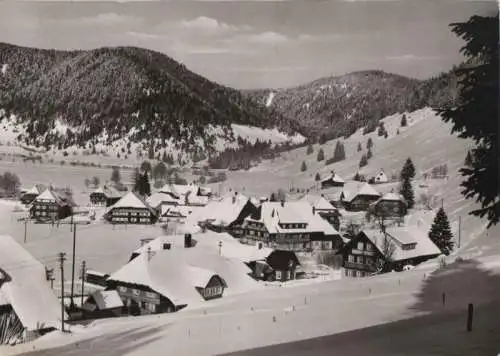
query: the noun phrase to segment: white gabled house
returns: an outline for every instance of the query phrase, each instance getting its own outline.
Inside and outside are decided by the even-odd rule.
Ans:
[[[380,184],[387,183],[389,182],[389,178],[382,168],[373,178],[373,183],[376,184]]]
[[[153,224],[157,222],[158,218],[158,212],[142,199],[133,192],[129,192],[113,205],[104,213],[103,218],[109,222],[115,224]]]

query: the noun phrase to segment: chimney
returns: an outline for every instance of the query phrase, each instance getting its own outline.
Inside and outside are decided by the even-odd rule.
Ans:
[[[284,207],[285,205],[285,201],[283,200],[281,200],[281,206]]]
[[[316,210],[314,206],[312,208],[312,214],[315,215]]]
[[[185,248],[189,248],[192,247],[192,235],[190,234],[185,234],[184,237],[184,246]]]

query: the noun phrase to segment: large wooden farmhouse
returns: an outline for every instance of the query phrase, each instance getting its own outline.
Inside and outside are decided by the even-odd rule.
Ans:
[[[375,202],[370,206],[370,210],[374,215],[378,217],[391,218],[396,218],[405,216],[407,212],[407,205],[405,200],[401,194],[392,193],[392,192],[383,195],[380,199]]]
[[[429,259],[436,257],[442,253],[439,249],[428,237],[426,231],[417,227],[407,226],[403,227],[386,228],[384,232],[380,230],[363,230],[354,238],[349,241],[339,252],[343,258],[343,264],[345,275],[351,277],[362,277],[373,274],[395,270],[399,271],[406,265],[416,265]]]
[[[332,187],[343,187],[345,183],[345,181],[337,174],[331,171],[331,175],[321,181],[321,188],[324,189]]]
[[[314,249],[319,249],[330,250],[339,248],[342,244],[342,240],[338,232],[324,219],[320,215],[316,213],[315,208],[305,201],[296,201],[294,202],[265,202],[261,204],[255,212],[245,219],[242,226],[243,232],[240,239],[243,243],[254,244],[262,243],[265,246],[277,249],[295,251],[302,251]]]
[[[367,211],[372,203],[376,202],[380,198],[381,194],[376,191],[372,186],[365,182],[360,188],[360,189],[355,192],[344,190],[341,195],[341,200],[344,207],[349,211]]]
[[[198,304],[203,301],[221,297],[226,286],[225,281],[213,271],[183,263],[168,250],[158,250],[158,251],[142,253],[110,276],[107,280],[108,289],[116,289],[125,307],[126,313],[133,315],[153,314],[171,312],[179,310],[190,304]]]
[[[31,341],[37,337],[53,330],[59,329],[61,325],[61,305],[50,286],[44,266],[10,236],[0,235],[0,345]],[[65,311],[64,318],[68,318]]]
[[[341,215],[338,209],[331,204],[323,195],[319,196],[311,195],[309,194],[300,199],[308,202],[320,216],[326,220],[338,231],[340,226],[340,217]]]
[[[108,207],[113,205],[117,202],[125,195],[112,186],[105,185],[104,187],[97,189],[90,194],[90,200],[93,205],[104,206]]]
[[[104,219],[114,224],[154,224],[158,219],[158,212],[150,206],[133,192],[129,192],[115,204],[109,208],[107,212],[103,216]]]
[[[45,191],[35,198],[30,207],[30,218],[39,221],[53,221],[60,220],[72,215],[72,211],[75,204],[70,196],[61,194],[48,187]]]

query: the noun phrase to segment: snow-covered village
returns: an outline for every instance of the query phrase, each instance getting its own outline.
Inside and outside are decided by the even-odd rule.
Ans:
[[[387,355],[494,355],[500,353],[500,260],[498,138],[498,8],[494,2],[436,2],[417,5],[399,2],[235,2],[107,2],[29,2],[0,4],[0,356],[8,355]],[[286,11],[290,22],[277,15]]]

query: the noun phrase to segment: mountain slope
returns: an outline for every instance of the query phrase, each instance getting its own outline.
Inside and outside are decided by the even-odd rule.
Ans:
[[[384,117],[398,112],[413,111],[428,106],[432,107],[446,105],[451,103],[457,98],[456,85],[456,77],[453,71],[428,80],[422,81],[380,71],[359,71],[340,76],[324,78],[294,88],[278,90],[261,90],[245,92],[248,96],[272,109],[280,112],[287,117],[293,117],[316,133],[316,135],[323,134],[328,138],[332,138],[344,135],[348,136],[360,128],[365,126],[369,132],[375,129],[378,121]]]
[[[8,116],[15,114],[25,125],[24,143],[47,148],[54,144],[60,149],[74,145],[84,145],[88,142],[97,143],[98,138],[108,144],[128,133],[132,142],[155,140],[154,151],[167,147],[164,142],[172,138],[183,150],[195,146],[201,138],[206,148],[212,148],[217,138],[206,129],[208,125],[224,127],[223,134],[226,139],[232,139],[230,123],[265,128],[277,128],[286,133],[292,134],[302,130],[300,125],[279,115],[273,115],[262,105],[258,105],[238,91],[214,83],[188,70],[185,66],[158,52],[132,47],[103,48],[85,51],[60,51],[29,48],[0,43],[0,107],[6,110]],[[56,127],[62,122],[65,128],[63,133]]]

